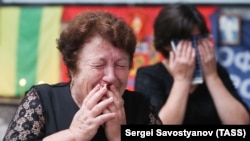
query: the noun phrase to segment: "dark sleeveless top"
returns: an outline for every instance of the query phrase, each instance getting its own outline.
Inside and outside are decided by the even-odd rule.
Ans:
[[[17,124],[18,119],[22,118],[20,112],[26,110],[27,113],[33,106],[35,112],[31,115],[29,114],[33,120],[27,119],[22,123],[24,125],[31,124],[30,126],[26,126],[26,128],[18,127],[21,129],[17,129],[25,133],[30,132],[27,136],[27,140],[41,139],[47,136],[62,130],[68,129],[75,114],[80,108],[75,104],[71,95],[69,87],[69,83],[57,83],[59,84],[51,85],[45,84],[33,86],[27,93],[19,107],[10,124],[4,139],[8,141],[12,139],[19,139],[20,131],[16,131],[18,125]],[[144,96],[139,93],[126,90],[123,95],[127,124],[162,124],[158,116],[153,110],[148,101]],[[106,140],[104,130],[101,125],[99,129],[93,140]],[[32,125],[34,121],[38,121],[42,125],[39,127],[35,127],[40,129],[40,132],[32,133],[33,129]],[[29,101],[29,96],[34,96],[34,93],[37,93],[36,99]],[[25,103],[27,106],[27,102],[29,104],[29,108],[24,108]],[[40,105],[41,111],[37,110]],[[38,115],[39,111],[43,114]]]

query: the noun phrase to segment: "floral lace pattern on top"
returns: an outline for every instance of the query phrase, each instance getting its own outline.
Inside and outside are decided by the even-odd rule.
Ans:
[[[17,110],[7,130],[6,134],[4,138],[4,141],[22,141],[27,140],[42,139],[44,136],[44,126],[45,120],[42,112],[42,108],[40,100],[36,90],[35,89],[31,89],[26,95],[17,109]]]
[[[150,123],[149,125],[162,125],[162,121],[158,118],[155,118],[159,116],[155,115],[151,112],[149,115]]]

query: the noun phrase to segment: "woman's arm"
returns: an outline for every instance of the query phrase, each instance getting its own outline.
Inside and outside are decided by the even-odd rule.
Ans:
[[[181,81],[174,81],[170,94],[166,102],[159,112],[159,116],[163,123],[164,124],[182,124],[183,122],[184,117],[186,109],[187,101],[188,101],[189,87],[189,82]]]
[[[231,80],[227,77],[222,79],[226,79],[222,81],[217,71],[216,61],[215,56],[214,47],[212,43],[207,39],[202,39],[200,43],[199,49],[202,63],[205,81],[207,85],[209,91],[215,104],[218,113],[221,120],[223,124],[249,124],[249,115],[247,111],[240,101],[236,99],[233,95],[233,92],[228,89],[224,84],[223,81],[229,81],[231,84]],[[226,72],[224,72],[224,75],[222,74],[224,77]],[[233,85],[230,86],[233,87]]]
[[[195,52],[194,47],[193,49],[191,43],[192,42],[183,40],[179,42],[177,49],[175,53],[171,52],[170,51],[170,55],[169,62],[165,62],[166,66],[166,67],[170,72],[174,79],[174,83],[172,87],[168,98],[165,104],[162,108],[159,114],[160,117],[164,125],[165,124],[182,124],[185,115],[189,92],[192,77],[194,72],[195,62]]]
[[[25,96],[22,101],[18,107],[14,116],[10,123],[6,133],[4,137],[4,141],[17,140],[40,140],[45,136],[44,129],[44,122],[45,122],[42,110],[42,106],[38,95],[35,89],[31,89]]]
[[[243,105],[236,99],[233,97],[231,93],[227,90],[222,82],[222,80],[217,76],[210,77],[206,78],[206,83],[209,91],[212,97],[216,107],[218,113],[221,120],[223,124],[249,124],[249,116],[247,111]]]

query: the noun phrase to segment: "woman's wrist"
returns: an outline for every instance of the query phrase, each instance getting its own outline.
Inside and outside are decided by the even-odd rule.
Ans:
[[[186,86],[190,86],[191,84],[191,80],[189,79],[181,79],[175,78],[174,80],[174,84],[177,83],[175,84]]]
[[[57,140],[66,141],[77,141],[72,133],[69,129],[67,129],[62,131],[61,131],[53,134],[44,138],[43,141],[53,141]]]
[[[218,75],[215,73],[213,74],[212,74],[205,76],[205,79],[206,83],[213,83],[219,80],[220,79]]]

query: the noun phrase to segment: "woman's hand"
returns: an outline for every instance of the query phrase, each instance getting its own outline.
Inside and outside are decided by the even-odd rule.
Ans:
[[[210,42],[208,38],[204,39],[199,40],[199,49],[203,70],[205,79],[207,87],[215,105],[216,109],[222,123],[223,124],[230,124],[228,125],[235,124],[249,124],[249,114],[245,108],[231,93],[225,86],[225,85],[219,76],[217,71],[216,64],[216,60],[215,56],[214,45]]]
[[[112,84],[109,88],[107,95],[108,99],[109,98],[113,97],[114,101],[113,103],[108,106],[108,108],[104,110],[104,114],[112,113],[116,113],[116,115],[113,119],[106,122],[105,121],[104,127],[105,125],[105,132],[108,140],[110,141],[114,141],[121,140],[121,136],[120,131],[121,125],[125,125],[126,123],[126,119],[124,107],[124,102],[122,96],[123,95],[119,93],[113,85]]]
[[[198,47],[200,55],[201,62],[203,70],[205,80],[209,80],[207,79],[210,78],[218,77],[216,65],[216,60],[215,55],[214,46],[211,41],[207,38],[203,38],[205,39],[200,39],[199,42]]]
[[[195,64],[195,50],[192,46],[192,44],[190,41],[182,40],[181,40],[178,45],[176,50],[175,53],[171,52],[170,51],[169,66],[169,70],[173,77],[175,81],[183,81],[183,80],[192,82],[191,81],[191,80],[193,76]]]
[[[181,40],[178,45],[176,50],[175,53],[171,52],[170,51],[170,55],[168,65],[166,65],[168,70],[171,74],[173,76],[174,82],[167,100],[161,109],[159,113],[159,117],[161,118],[163,124],[166,124],[179,125],[183,123],[185,112],[186,114],[186,106],[187,104],[191,81],[193,76],[195,64],[195,50],[192,46],[192,43],[189,41]]]
[[[75,139],[75,141],[88,141],[92,139],[95,135],[97,132],[98,128],[106,122],[117,117],[115,112],[104,112],[104,111],[108,106],[113,105],[114,99],[113,97],[108,97],[110,98],[103,99],[103,97],[108,91],[106,87],[101,87],[99,83],[95,88],[91,90],[89,94],[85,97],[79,110],[75,115],[69,129]]]

